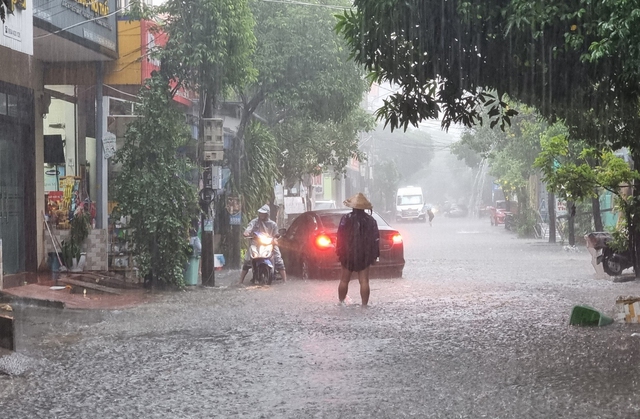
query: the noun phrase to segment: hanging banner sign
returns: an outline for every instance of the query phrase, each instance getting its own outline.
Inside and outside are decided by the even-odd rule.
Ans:
[[[104,159],[108,159],[114,156],[116,152],[116,136],[112,133],[108,132],[103,135],[102,143],[103,142]]]

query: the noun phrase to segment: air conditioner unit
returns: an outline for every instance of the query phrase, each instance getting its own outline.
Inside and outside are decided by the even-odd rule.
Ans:
[[[224,144],[223,139],[223,119],[217,118],[203,118],[203,137],[205,143],[210,143],[222,145]]]

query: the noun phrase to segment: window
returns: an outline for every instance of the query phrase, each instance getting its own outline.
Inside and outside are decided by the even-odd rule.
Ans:
[[[404,196],[398,196],[397,201],[397,205],[418,205],[423,203],[422,200],[422,196],[420,195],[406,195]]]
[[[6,104],[7,112],[6,114],[11,117],[17,117],[18,115],[18,97],[15,95],[7,94],[6,97]]]

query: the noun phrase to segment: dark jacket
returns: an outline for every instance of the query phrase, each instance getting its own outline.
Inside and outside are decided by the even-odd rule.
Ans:
[[[336,249],[337,254],[342,266],[351,271],[360,271],[374,263],[379,256],[379,232],[377,224],[374,218],[363,210],[358,210],[354,209],[351,213],[345,214],[342,218],[338,227]]]

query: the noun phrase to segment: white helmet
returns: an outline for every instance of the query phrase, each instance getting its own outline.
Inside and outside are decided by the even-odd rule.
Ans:
[[[258,213],[261,213],[270,214],[270,209],[269,205],[265,204],[260,208],[258,209]]]

